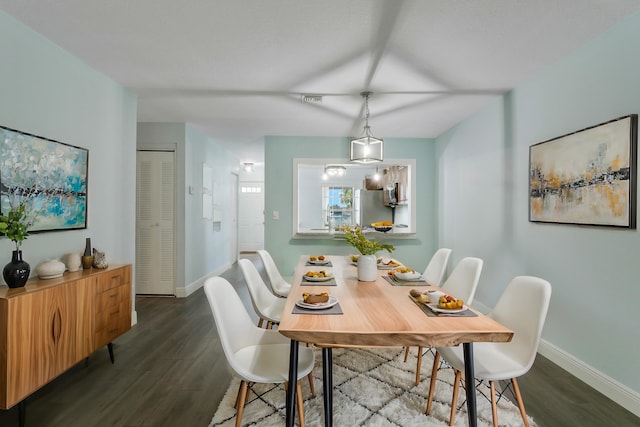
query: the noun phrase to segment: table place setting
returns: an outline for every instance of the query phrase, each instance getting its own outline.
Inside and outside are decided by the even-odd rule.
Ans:
[[[302,277],[301,286],[337,286],[337,283],[333,274],[329,273],[324,270],[318,271],[308,271],[304,273]]]
[[[422,292],[415,289],[411,289],[408,295],[411,300],[428,316],[433,317],[477,317],[478,315],[471,310],[461,301],[440,291],[432,291]],[[439,302],[442,295],[448,300],[442,304]]]
[[[307,260],[305,264],[305,266],[316,266],[333,267],[331,260],[327,259],[327,257],[323,255],[316,256],[312,255]]]
[[[422,285],[422,284],[427,285],[426,279],[419,273],[412,270],[407,267],[403,267],[390,271],[382,277],[393,286],[397,286]]]
[[[343,314],[342,308],[340,306],[336,297],[325,292],[323,293],[311,293],[305,292],[302,297],[296,301],[291,314],[311,314],[315,315],[330,314]]]
[[[378,270],[392,270],[403,266],[403,264],[397,260],[392,258],[384,257],[378,257],[376,260]],[[358,261],[359,255],[347,255],[351,265],[356,266],[358,265]]]

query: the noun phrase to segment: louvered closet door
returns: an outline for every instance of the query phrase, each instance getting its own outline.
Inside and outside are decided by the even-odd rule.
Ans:
[[[137,156],[137,180],[136,273],[136,294],[152,294],[175,295],[175,262],[174,249],[175,233],[174,226],[175,187],[174,152],[146,151],[138,151]]]

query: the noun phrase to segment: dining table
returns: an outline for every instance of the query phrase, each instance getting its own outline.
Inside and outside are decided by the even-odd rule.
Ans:
[[[465,365],[465,378],[474,378],[473,361],[473,342],[510,342],[514,332],[471,307],[466,308],[466,316],[432,312],[410,295],[411,288],[423,292],[442,289],[423,280],[400,281],[392,279],[388,272],[392,269],[380,262],[376,280],[368,282],[358,280],[357,263],[347,256],[323,256],[321,261],[308,255],[301,255],[296,265],[291,289],[278,328],[279,332],[290,339],[289,384],[295,384],[297,377],[297,364],[299,344],[306,343],[318,346],[322,353],[324,421],[327,427],[332,426],[333,409],[332,348],[355,347],[418,346],[435,348],[462,345]],[[475,381],[466,381],[467,407],[470,427],[477,426],[477,418]],[[331,302],[321,307],[310,307],[304,304],[303,297],[304,293],[329,293]],[[295,386],[287,387],[286,402],[286,426],[293,426],[295,415]],[[311,278],[306,274],[311,271],[317,273],[321,271],[331,279]]]

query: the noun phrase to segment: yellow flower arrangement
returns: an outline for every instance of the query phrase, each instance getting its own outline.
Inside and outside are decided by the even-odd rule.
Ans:
[[[373,255],[382,250],[386,250],[391,253],[395,249],[393,245],[380,243],[380,242],[367,239],[362,232],[362,230],[360,226],[353,227],[346,225],[339,227],[339,230],[345,233],[344,237],[346,241],[359,251],[363,255]]]

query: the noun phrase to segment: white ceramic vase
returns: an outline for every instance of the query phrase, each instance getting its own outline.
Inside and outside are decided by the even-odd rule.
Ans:
[[[377,259],[375,255],[360,255],[358,258],[357,268],[358,278],[359,281],[375,281],[377,277]]]
[[[70,272],[74,272],[79,270],[81,265],[81,258],[80,253],[69,253],[65,255],[65,263],[68,271]]]

